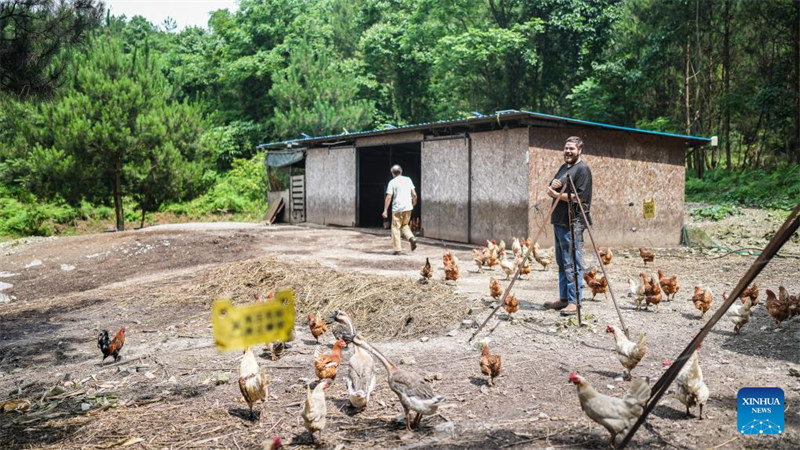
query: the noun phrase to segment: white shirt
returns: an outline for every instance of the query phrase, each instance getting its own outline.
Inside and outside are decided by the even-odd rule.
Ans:
[[[388,184],[386,194],[393,195],[392,206],[392,213],[401,212],[413,210],[412,195],[412,191],[415,187],[411,179],[408,177],[402,175],[392,179]]]

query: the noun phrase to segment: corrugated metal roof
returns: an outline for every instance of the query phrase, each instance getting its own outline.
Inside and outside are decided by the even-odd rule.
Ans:
[[[479,115],[475,112],[475,117],[445,120],[401,126],[364,131],[313,137],[308,137],[276,142],[259,144],[257,148],[289,148],[301,146],[305,147],[317,144],[327,143],[364,137],[395,134],[421,130],[444,128],[454,126],[465,126],[490,123],[496,121],[500,124],[513,120],[529,118],[560,124],[570,124],[590,128],[601,128],[654,135],[685,140],[688,146],[696,146],[707,145],[712,139],[703,137],[653,131],[614,125],[546,114],[523,110],[504,110],[488,115]]]

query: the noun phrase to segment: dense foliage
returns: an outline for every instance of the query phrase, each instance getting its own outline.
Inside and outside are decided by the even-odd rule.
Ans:
[[[151,25],[143,17],[103,17],[103,5],[94,0],[0,0],[0,235],[52,234],[65,224],[85,220],[114,220],[120,230],[126,221],[144,221],[155,212],[197,217],[203,214],[240,214],[253,218],[263,213],[265,176],[257,143],[459,117],[508,109],[524,109],[636,127],[719,138],[719,147],[688,155],[688,200],[715,199],[724,204],[787,207],[800,198],[800,2],[789,0],[453,0],[241,0],[237,11],[219,10],[211,15],[208,28],[177,29],[174,21]],[[708,214],[728,214],[727,205]]]

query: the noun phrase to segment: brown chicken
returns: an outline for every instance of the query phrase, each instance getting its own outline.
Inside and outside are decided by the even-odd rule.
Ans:
[[[520,278],[524,275],[530,275],[532,271],[532,268],[530,263],[530,259],[525,260],[525,264],[521,265],[522,262],[524,258],[523,255],[519,255],[515,261],[515,266],[521,267],[520,268]]]
[[[314,338],[319,342],[319,337],[327,331],[327,326],[325,321],[316,316],[309,314],[307,318],[310,330]]]
[[[645,310],[648,310],[650,305],[655,305],[656,312],[658,311],[658,307],[662,299],[661,291],[659,285],[655,280],[655,278],[651,276],[649,280],[645,279],[644,273],[640,273],[640,277],[642,278],[645,291],[644,289]]]
[[[667,300],[671,300],[674,299],[674,296],[678,291],[680,287],[677,281],[677,275],[673,275],[672,277],[668,278],[666,277],[661,269],[658,268],[659,284],[663,292],[667,297]]]
[[[102,358],[101,363],[109,356],[113,356],[115,362],[120,359],[119,353],[124,345],[125,337],[125,328],[123,325],[111,340],[109,340],[109,332],[105,329],[99,334],[97,344],[103,355],[103,360]]]
[[[789,304],[790,314],[793,317],[800,314],[800,295],[789,295],[785,288],[779,287],[779,295],[783,298],[787,300]]]
[[[573,372],[569,376],[569,381],[576,385],[581,408],[589,418],[606,428],[611,435],[609,446],[614,448],[616,436],[620,434],[626,434],[631,427],[641,415],[650,395],[651,391],[645,379],[639,378],[635,379],[626,393],[621,399],[598,393],[589,382],[589,381]]]
[[[639,247],[639,253],[641,257],[643,260],[645,266],[646,266],[648,261],[652,263],[654,261],[655,255],[653,252],[645,251],[643,247]]]
[[[585,273],[584,274],[584,279],[587,285],[592,291],[592,301],[594,301],[597,294],[603,293],[607,301],[608,298],[607,293],[609,289],[607,279],[604,277],[597,278],[597,268],[593,268]]]
[[[700,319],[701,321],[704,317],[705,313],[711,309],[713,301],[712,294],[710,290],[706,288],[705,289],[698,286],[694,286],[694,294],[691,299],[696,309],[697,309],[701,312]]]
[[[494,379],[500,375],[502,370],[501,363],[501,356],[498,354],[491,354],[488,345],[484,343],[482,351],[480,362],[481,373],[490,377],[489,382],[489,386],[494,386]]]
[[[326,425],[327,407],[325,395],[325,391],[331,384],[328,379],[321,379],[312,391],[307,383],[307,397],[302,414],[305,427],[311,435],[313,441],[317,443],[321,443],[322,433]],[[319,437],[315,438],[315,432],[319,432]]]
[[[268,394],[268,385],[270,380],[268,375],[260,371],[258,364],[254,355],[250,348],[246,347],[244,351],[244,355],[240,365],[239,387],[243,397],[247,403],[250,409],[250,417],[254,418],[253,405],[258,401],[265,401]]]
[[[338,368],[341,362],[342,354],[342,349],[347,345],[342,339],[336,341],[331,352],[328,354],[324,354],[321,347],[317,346],[315,350],[314,367],[315,365],[316,374],[319,380],[325,379],[327,378],[333,380],[336,378]]]
[[[473,254],[473,261],[476,263],[479,273],[483,273],[483,266],[487,264],[487,260],[489,259],[489,250],[484,247],[481,250],[475,249],[472,250]]]
[[[420,271],[420,275],[421,275],[423,281],[427,283],[433,276],[433,270],[428,258],[426,256],[426,261],[424,265],[422,267]]]
[[[758,299],[759,295],[758,285],[754,282],[751,286],[743,290],[742,295],[741,293],[740,299],[743,303],[745,300],[745,298],[750,298],[753,307],[757,306],[759,303]]]
[[[497,299],[502,295],[503,291],[501,284],[497,280],[492,277],[490,277],[489,281],[490,295],[492,298]]]
[[[785,295],[785,289],[781,285],[778,290],[782,295],[778,298],[773,291],[766,289],[766,294],[765,307],[775,321],[776,325],[780,326],[781,322],[789,318],[792,314],[790,302],[788,300]]]
[[[518,311],[518,300],[514,294],[509,293],[505,300],[503,305],[505,310],[509,315],[514,313]]]
[[[606,250],[599,249],[599,253],[600,259],[603,265],[607,265],[611,264],[613,256],[613,254],[611,248],[607,248]]]
[[[460,272],[458,264],[458,259],[448,250],[446,250],[443,255],[443,262],[445,274],[445,280],[457,281],[460,275]]]

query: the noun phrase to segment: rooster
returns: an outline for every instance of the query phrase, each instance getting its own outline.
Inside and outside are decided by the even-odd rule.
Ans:
[[[427,283],[433,276],[433,270],[428,258],[426,256],[426,261],[424,265],[422,267],[420,271],[420,274],[422,278],[421,280],[425,283]]]
[[[254,417],[253,406],[257,401],[265,401],[268,394],[268,385],[270,380],[268,375],[260,371],[258,364],[254,355],[250,348],[246,347],[244,351],[244,355],[240,365],[239,387],[243,397],[249,406],[251,419]]]
[[[673,275],[672,277],[668,278],[666,277],[661,269],[658,269],[659,283],[663,292],[667,296],[667,300],[672,300],[680,287],[677,281],[677,275]]]
[[[603,265],[607,265],[611,264],[613,256],[613,254],[611,248],[607,248],[606,250],[599,250],[599,254],[601,262]]]
[[[699,419],[703,421],[703,408],[709,397],[709,390],[703,379],[703,374],[699,365],[698,352],[695,351],[675,379],[676,392],[675,396],[686,408],[686,414],[691,418],[690,407],[695,406],[699,406]],[[698,351],[702,345],[698,345]]]
[[[644,379],[639,378],[634,380],[627,392],[622,398],[617,398],[598,393],[589,382],[589,381],[573,372],[569,376],[569,381],[576,385],[581,408],[589,418],[606,428],[611,435],[609,445],[614,449],[616,436],[620,434],[626,434],[641,415],[650,395],[650,389]]]
[[[311,435],[312,441],[321,442],[322,433],[326,425],[327,408],[325,395],[325,391],[331,384],[328,379],[321,379],[312,391],[309,385],[306,385],[307,391],[307,397],[302,414],[305,427]],[[319,438],[315,439],[314,433],[319,432]]]
[[[480,362],[481,373],[490,377],[489,382],[489,386],[494,386],[494,379],[500,375],[502,371],[501,356],[498,354],[491,354],[488,345],[484,343],[482,350]]]
[[[645,266],[647,265],[647,262],[654,262],[655,255],[653,252],[645,251],[643,247],[639,247],[639,253],[642,259]]]
[[[319,343],[319,337],[327,331],[327,326],[325,321],[316,316],[309,314],[307,317],[310,330],[317,343]]]
[[[701,321],[703,319],[706,312],[710,310],[713,302],[713,298],[712,294],[710,290],[706,288],[705,289],[695,285],[694,290],[694,294],[691,300],[694,304],[695,308],[701,312],[700,319]]]
[[[315,352],[314,364],[317,376],[320,380],[328,378],[332,380],[336,378],[338,366],[341,364],[342,348],[346,346],[346,343],[340,339],[335,343],[331,352],[327,355],[322,352],[321,347],[317,346]]]
[[[622,365],[626,370],[624,377],[627,381],[631,379],[631,372],[638,364],[644,356],[647,350],[645,335],[642,331],[638,337],[636,343],[629,340],[621,330],[617,329],[610,325],[607,325],[607,333],[612,333],[615,340],[615,350]]]
[[[735,334],[739,334],[742,327],[748,323],[751,315],[752,301],[749,297],[745,299],[744,304],[737,304],[735,303],[731,305],[726,314],[729,319],[734,323],[734,330]],[[727,300],[727,295],[724,291],[722,295],[723,299],[723,302]]]
[[[503,305],[505,310],[510,315],[518,311],[518,300],[514,294],[509,293],[504,301]]]
[[[108,330],[104,330],[99,334],[97,344],[103,355],[103,360],[102,358],[101,363],[109,356],[113,356],[115,362],[120,359],[119,353],[124,344],[125,338],[125,328],[123,325],[115,335],[113,339],[109,340],[109,334]]]
[[[490,295],[492,298],[496,299],[501,296],[503,291],[501,284],[495,278],[491,277],[490,277],[489,281]]]

